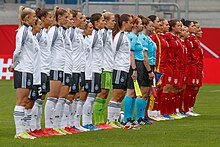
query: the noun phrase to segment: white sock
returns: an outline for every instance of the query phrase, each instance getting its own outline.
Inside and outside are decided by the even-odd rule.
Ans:
[[[30,131],[30,127],[31,117],[32,109],[25,109],[25,115],[24,119],[25,123],[24,122],[25,131],[28,132]]]
[[[45,128],[53,128],[53,119],[55,106],[57,102],[57,98],[49,97],[46,102],[45,107]]]
[[[33,131],[37,129],[36,125],[37,125],[38,110],[38,104],[36,103],[37,99],[35,102],[35,103],[32,109],[31,116],[30,127],[31,131]]]
[[[62,111],[64,111],[63,115],[61,119],[61,128],[64,128],[68,126],[69,128],[68,123],[68,119],[70,115],[70,109],[71,101],[67,100],[66,101],[64,105],[64,110]]]
[[[66,100],[65,98],[59,98],[55,107],[54,115],[54,119],[53,128],[54,128],[56,129],[61,128],[61,118],[63,114],[62,115],[64,105]]]
[[[74,125],[72,126],[79,127],[80,125],[80,120],[82,113],[83,106],[85,102],[81,100],[79,100],[77,104],[76,112],[74,116]]]
[[[74,99],[76,100],[73,100],[70,106],[70,115],[68,121],[68,126],[74,126],[74,120],[75,122],[74,117],[76,113],[77,106],[78,100]]]
[[[108,108],[108,114],[107,118],[108,122],[111,122],[118,121],[119,115],[120,115],[121,107],[121,103],[119,102],[109,101]]]
[[[24,112],[25,107],[21,106],[15,106],[14,111],[14,117],[16,132],[16,134],[18,134],[24,131],[23,128],[23,121],[25,113]]]
[[[41,129],[41,125],[42,111],[42,107],[44,100],[39,99],[35,101],[38,103],[38,112],[36,122],[36,129],[39,130]]]
[[[95,93],[89,93],[87,98],[83,107],[82,120],[82,125],[84,126],[88,124],[92,124],[92,113],[93,109],[92,109],[93,107],[96,95]]]

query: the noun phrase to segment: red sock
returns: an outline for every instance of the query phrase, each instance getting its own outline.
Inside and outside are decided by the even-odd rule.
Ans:
[[[167,111],[168,109],[168,114],[173,114],[174,102],[175,97],[175,93],[169,93],[168,96],[168,104]]]
[[[172,113],[173,115],[176,111],[176,109],[175,105],[177,100],[176,101],[177,97],[176,93],[173,93],[172,102]]]
[[[176,95],[175,100],[175,112],[173,113],[176,113],[176,109],[179,108],[180,102],[180,93],[179,91]]]
[[[190,108],[193,107],[194,107],[196,99],[196,97],[198,93],[199,90],[192,90],[192,100],[190,104]]]
[[[183,107],[181,106],[183,106],[183,102],[184,100],[183,95],[184,91],[182,91],[181,90],[180,95],[179,99],[180,97],[179,108],[179,112],[182,112],[183,111]]]
[[[162,90],[158,90],[157,92],[158,106],[157,110],[160,111],[161,111],[161,98]]]
[[[189,111],[189,107],[191,96],[192,87],[188,85],[187,86],[184,91],[184,112],[188,112]]]
[[[168,93],[164,93],[162,92],[160,99],[160,107],[161,115],[166,114],[167,114],[167,98],[168,100],[167,96],[168,98]]]

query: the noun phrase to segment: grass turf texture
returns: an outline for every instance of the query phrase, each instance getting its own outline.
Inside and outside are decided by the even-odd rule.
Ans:
[[[0,147],[7,146],[38,146],[85,146],[126,146],[169,147],[220,147],[220,114],[219,110],[220,102],[219,98],[220,94],[220,85],[204,85],[201,89],[199,93],[195,108],[195,111],[202,115],[198,117],[189,117],[184,119],[171,121],[165,121],[157,122],[150,126],[144,126],[139,130],[126,130],[120,129],[106,130],[82,133],[73,135],[59,136],[55,136],[38,138],[34,140],[30,140],[14,139],[15,131],[13,115],[13,111],[15,103],[15,91],[13,88],[13,81],[0,81]]]

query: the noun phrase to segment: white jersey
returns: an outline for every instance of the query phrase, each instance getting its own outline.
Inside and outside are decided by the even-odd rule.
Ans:
[[[51,58],[50,65],[50,70],[57,70],[64,71],[65,59],[65,45],[64,38],[62,33],[64,32],[62,27],[56,26],[54,26],[50,28],[48,34],[49,42],[48,40],[50,51],[51,49],[51,53],[50,60]]]
[[[112,30],[107,29],[103,29],[102,31],[103,35],[103,57],[102,62],[103,60],[102,67],[104,70],[112,72],[113,71],[114,57],[113,47],[114,48],[112,33]]]
[[[20,27],[16,35],[16,48],[13,54],[13,56],[14,66],[16,71],[32,73],[34,72],[34,65],[33,63],[35,59],[34,60],[35,55],[37,52],[33,46],[33,35],[31,31],[33,29],[29,26],[24,25]]]
[[[80,73],[82,70],[82,63],[83,65],[85,64],[82,59],[83,45],[83,37],[82,32],[84,31],[78,28],[71,28],[70,36],[71,40],[72,49],[73,49],[72,57],[73,63],[72,72],[75,73]]]
[[[92,80],[92,61],[91,63],[92,59],[92,41],[91,37],[85,37],[83,41],[84,55],[86,63],[84,64],[86,65],[85,68],[85,80]]]
[[[41,85],[41,56],[40,47],[37,39],[36,36],[33,36],[34,40],[33,38],[33,47],[34,47],[36,52],[38,52],[35,54],[34,61],[34,66],[33,81],[33,85]]]
[[[103,51],[103,39],[101,30],[98,30],[94,29],[91,36],[88,37],[91,37],[92,43],[92,61],[91,59],[92,65],[92,72],[97,73],[102,73],[102,67]]]
[[[47,74],[49,77],[50,69],[50,56],[51,54],[50,49],[48,45],[48,38],[47,31],[44,27],[40,32],[41,33],[38,33],[36,37],[39,43],[41,56],[41,72]]]
[[[73,55],[73,50],[69,35],[70,35],[71,28],[67,29],[66,29],[64,38],[65,40],[65,62],[64,73],[66,73],[71,74],[72,72],[73,62],[72,53]]]
[[[127,32],[118,32],[115,37],[114,40],[114,54],[115,52],[114,59],[114,65],[113,69],[118,70],[124,71],[128,73],[130,68],[130,44],[127,36]]]

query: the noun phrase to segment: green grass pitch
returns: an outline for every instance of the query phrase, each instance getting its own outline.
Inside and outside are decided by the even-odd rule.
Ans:
[[[25,147],[34,146],[38,147],[51,146],[60,146],[58,147],[69,146],[73,147],[76,146],[88,146],[92,147],[103,146],[132,146],[141,147],[139,146],[148,147],[220,147],[220,85],[204,85],[200,90],[194,110],[202,115],[198,117],[190,117],[179,120],[157,122],[150,126],[144,126],[139,130],[129,130],[117,129],[82,133],[73,135],[45,137],[34,139],[36,140],[28,140],[14,139],[15,129],[13,117],[13,111],[15,103],[15,91],[13,88],[13,81],[0,81],[0,146],[3,147],[7,146],[20,147]]]

